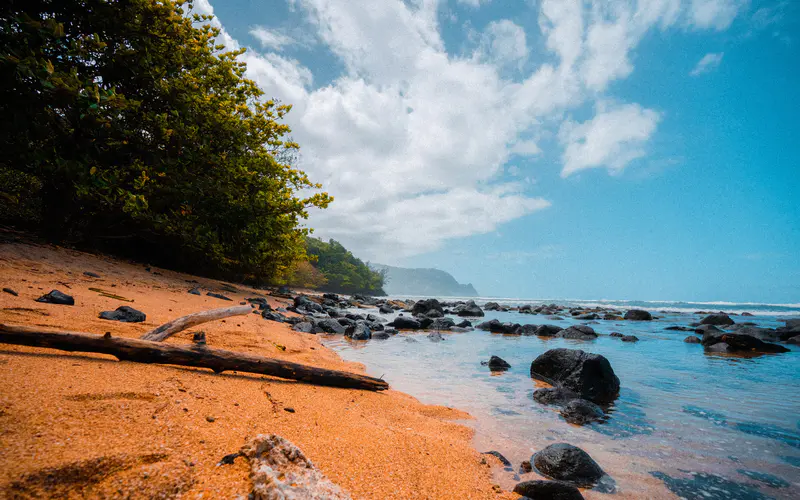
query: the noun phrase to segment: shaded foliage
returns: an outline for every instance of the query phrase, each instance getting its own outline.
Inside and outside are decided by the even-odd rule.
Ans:
[[[243,50],[225,52],[216,40],[219,30],[208,24],[210,17],[190,14],[191,3],[180,0],[6,0],[0,8],[0,137],[3,153],[0,157],[0,217],[7,223],[41,232],[49,239],[119,251],[157,263],[230,276],[272,279],[285,275],[296,262],[305,260],[305,237],[309,230],[298,227],[310,206],[325,207],[332,200],[325,192],[301,198],[299,189],[320,188],[290,164],[298,145],[285,138],[291,130],[281,121],[291,107],[262,99],[262,91],[243,75],[247,67],[236,59]]]
[[[339,293],[353,294],[357,293],[373,295],[385,295],[383,288],[385,278],[384,273],[371,270],[368,265],[356,257],[337,241],[331,239],[327,242],[309,236],[306,240],[306,250],[308,254],[315,262],[315,267],[324,274],[327,281],[320,289]]]

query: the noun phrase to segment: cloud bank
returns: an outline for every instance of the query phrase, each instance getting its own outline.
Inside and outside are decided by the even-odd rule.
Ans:
[[[270,95],[295,106],[287,119],[301,147],[301,167],[336,198],[330,209],[313,213],[310,222],[320,236],[338,239],[360,256],[382,262],[435,250],[447,240],[495,231],[501,224],[550,207],[549,200],[532,192],[534,182],[522,182],[505,173],[512,158],[534,159],[541,153],[543,136],[557,136],[556,147],[562,148],[562,178],[600,167],[617,174],[647,153],[647,145],[663,114],[635,103],[614,103],[605,95],[612,84],[635,71],[633,52],[648,30],[689,29],[719,30],[729,26],[743,6],[736,0],[656,0],[622,1],[543,0],[526,8],[537,8],[538,26],[524,27],[510,19],[491,20],[464,53],[447,52],[438,21],[444,7],[436,0],[291,0],[292,6],[303,13],[317,42],[345,69],[327,85],[315,85],[314,70],[283,54],[293,39],[259,26],[250,31],[260,46],[241,57],[248,63],[248,74]],[[579,123],[569,114],[587,104],[593,105],[595,116]],[[196,1],[195,10],[214,14],[208,0]],[[240,43],[223,31],[222,41],[233,48]],[[463,2],[480,10],[480,0]],[[541,41],[542,47],[530,45],[533,38]],[[533,52],[546,54],[533,62]]]

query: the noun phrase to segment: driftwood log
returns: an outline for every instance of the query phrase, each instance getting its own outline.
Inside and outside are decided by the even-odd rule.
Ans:
[[[157,341],[162,341],[179,332],[196,325],[207,322],[221,319],[232,316],[243,315],[249,314],[252,310],[251,305],[245,305],[226,308],[215,309],[193,313],[176,319],[160,326],[155,329],[148,332],[140,337],[142,340]]]
[[[154,363],[209,368],[215,372],[236,371],[267,375],[319,385],[376,391],[386,390],[390,386],[383,380],[363,375],[313,367],[271,358],[199,346],[186,347],[145,340],[77,332],[59,331],[48,331],[43,329],[0,324],[0,343],[50,348],[66,351],[110,354],[121,360],[143,363]]]

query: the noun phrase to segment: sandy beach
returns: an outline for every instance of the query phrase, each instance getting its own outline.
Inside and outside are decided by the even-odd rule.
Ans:
[[[0,496],[8,498],[49,497],[245,498],[252,488],[247,462],[240,458],[231,465],[217,466],[222,457],[239,450],[249,437],[275,432],[294,443],[334,482],[357,498],[513,498],[513,494],[498,492],[491,479],[494,458],[481,456],[472,446],[472,430],[459,421],[471,418],[460,410],[422,404],[410,396],[393,390],[380,393],[314,386],[270,377],[235,373],[213,374],[211,370],[122,362],[108,355],[75,353],[2,344],[0,356]],[[220,282],[115,259],[55,247],[21,243],[0,244],[0,284],[19,294],[0,293],[0,323],[14,325],[38,326],[134,338],[174,318],[197,311],[227,306],[264,292],[234,285],[240,292],[224,291]],[[343,362],[336,354],[321,345],[316,335],[293,332],[288,327],[254,314],[213,322],[179,333],[167,342],[189,344],[193,331],[205,330],[209,346],[363,374],[363,365]],[[148,315],[144,323],[124,323],[99,319],[98,313],[128,304]],[[75,306],[39,303],[34,300],[55,288],[75,297]],[[222,292],[234,302],[186,293],[193,286]],[[268,297],[273,308],[286,304],[287,300]]]

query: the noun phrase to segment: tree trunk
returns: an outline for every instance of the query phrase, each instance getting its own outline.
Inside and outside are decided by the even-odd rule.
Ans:
[[[388,383],[380,379],[362,375],[313,367],[276,359],[198,346],[185,347],[144,340],[76,332],[58,331],[46,331],[42,329],[0,324],[0,343],[50,348],[74,352],[92,352],[112,355],[121,360],[143,363],[154,363],[209,368],[218,373],[225,371],[237,371],[267,375],[304,382],[317,385],[377,391],[389,389]]]

